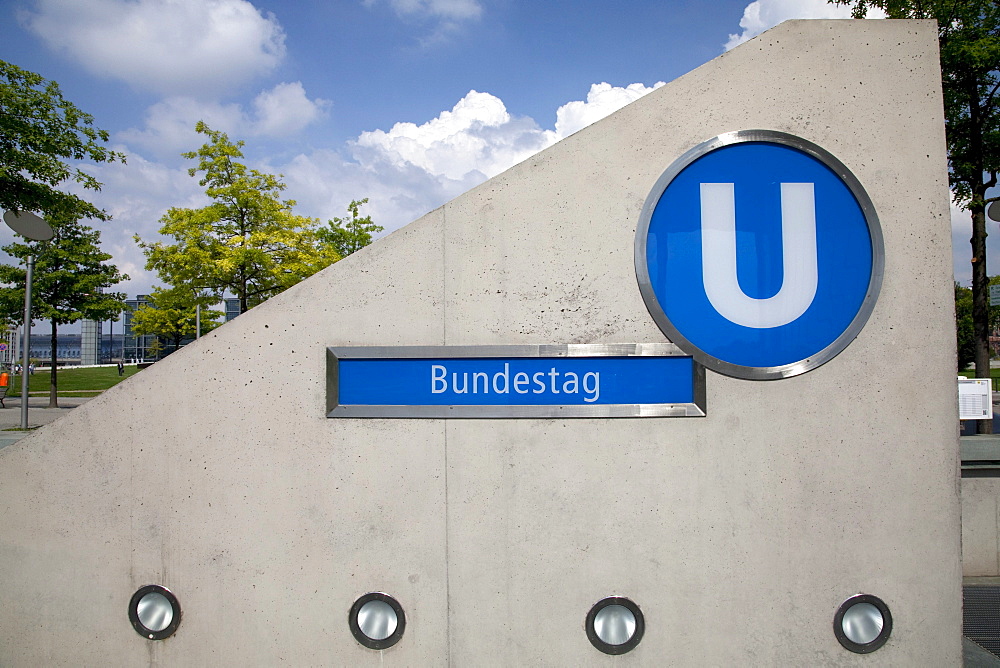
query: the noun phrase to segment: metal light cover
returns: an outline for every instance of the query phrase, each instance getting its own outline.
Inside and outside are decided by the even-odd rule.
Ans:
[[[842,646],[855,653],[867,653],[875,651],[884,645],[890,636],[892,628],[892,616],[886,604],[876,596],[860,594],[845,600],[838,609],[834,619],[834,629],[835,635]]]
[[[626,597],[611,596],[598,601],[590,610],[586,618],[585,625],[586,634],[592,645],[601,652],[613,655],[624,654],[638,645],[644,633],[644,618],[638,606]]]
[[[405,627],[405,614],[399,602],[390,595],[379,592],[371,592],[357,599],[351,607],[349,615],[349,626],[353,636],[362,645],[371,649],[382,650],[396,644],[402,637]]]
[[[177,599],[172,592],[159,585],[146,585],[137,590],[130,600],[128,611],[130,622],[138,634],[150,640],[161,640],[170,636],[175,632],[181,620],[181,610]]]

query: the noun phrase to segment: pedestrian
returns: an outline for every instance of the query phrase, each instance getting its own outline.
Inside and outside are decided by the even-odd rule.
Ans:
[[[118,374],[119,376],[123,376],[124,370],[124,365],[123,363],[120,359],[117,365],[118,370]]]

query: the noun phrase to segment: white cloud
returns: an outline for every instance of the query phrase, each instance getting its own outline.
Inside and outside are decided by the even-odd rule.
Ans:
[[[664,82],[658,82],[653,86],[648,88],[640,83],[634,83],[624,88],[614,87],[607,83],[593,84],[585,101],[571,101],[557,109],[556,133],[559,138],[565,137],[607,116],[635,100],[664,85]]]
[[[133,128],[117,134],[116,140],[124,142],[133,148],[141,149],[147,154],[162,158],[176,158],[183,152],[192,150],[204,142],[204,138],[200,141],[194,128],[198,120],[203,120],[214,129],[237,128],[243,126],[243,112],[239,105],[200,102],[188,97],[171,97],[151,106],[146,112],[144,129]]]
[[[637,84],[617,88],[604,83],[592,85],[585,100],[572,101],[555,111],[556,129],[543,129],[531,118],[511,116],[502,100],[490,94],[471,91],[451,108],[423,124],[399,123],[387,131],[365,132],[341,150],[316,150],[279,162],[250,165],[267,173],[281,173],[288,188],[283,195],[298,201],[295,212],[324,220],[347,215],[347,205],[352,199],[371,198],[364,211],[390,233],[477,185],[655,88]],[[310,104],[321,112],[326,103],[306,100],[300,84],[283,84],[259,95],[250,112],[239,106],[197,102],[189,98],[170,98],[149,109],[144,130],[133,130],[116,137],[130,146],[163,153],[175,162],[176,168],[146,159],[132,151],[126,164],[96,164],[87,167],[105,187],[98,193],[81,193],[114,216],[113,222],[101,225],[104,247],[115,256],[114,262],[133,279],[123,288],[131,294],[147,292],[159,280],[144,268],[145,259],[132,240],[134,233],[148,240],[157,238],[159,220],[169,207],[199,207],[208,203],[197,181],[187,174],[188,163],[180,164],[179,153],[199,146],[205,139],[192,131],[198,118],[238,139],[282,131],[314,118]],[[284,124],[275,121],[279,108],[300,109],[294,123]]]
[[[214,129],[227,132],[236,138],[269,137],[285,137],[293,135],[324,116],[331,104],[321,99],[309,100],[300,82],[278,84],[274,88],[260,92],[252,103],[252,113],[239,105],[200,101],[187,97],[170,97],[152,106],[146,112],[144,128],[127,130],[118,134],[115,138],[158,157],[175,157],[204,143],[194,130],[195,124],[201,119]]]
[[[739,24],[743,31],[738,34],[731,34],[724,47],[726,51],[741,44],[786,20],[797,19],[851,19],[851,8],[847,6],[833,5],[824,0],[757,0],[747,5]],[[868,18],[884,18],[884,13],[874,8],[868,12]]]
[[[388,131],[378,130],[362,133],[353,144],[353,154],[356,160],[368,169],[387,168],[400,169],[407,165],[421,169],[436,178],[455,182],[482,181],[503,171],[561,139],[599,120],[662,85],[661,81],[651,88],[637,83],[623,88],[604,83],[592,85],[586,100],[572,101],[557,109],[555,130],[543,130],[531,118],[515,118],[510,115],[502,100],[488,93],[471,91],[450,110],[423,124],[397,123]]]
[[[434,18],[455,21],[474,19],[479,17],[483,10],[478,0],[388,0],[388,3],[398,15],[425,18]],[[378,0],[364,0],[364,4],[369,7],[375,5]]]
[[[252,124],[252,134],[276,137],[282,137],[295,134],[323,116],[330,105],[329,101],[319,99],[311,100],[307,97],[301,82],[280,83],[271,90],[261,92],[253,102],[256,118]]]
[[[451,36],[459,32],[465,24],[480,18],[483,12],[483,8],[479,0],[362,0],[363,4],[370,8],[382,2],[390,6],[399,18],[408,22],[430,26],[430,32],[417,39],[422,47],[429,47],[448,41]]]
[[[285,55],[284,32],[273,15],[264,16],[246,0],[38,0],[35,9],[20,13],[22,23],[41,38],[54,50],[63,52],[97,75],[122,80],[136,87],[161,94],[216,98],[220,92],[233,90],[252,78],[272,71]]]
[[[419,126],[413,123],[397,123],[387,132],[380,130],[362,133],[354,143],[354,155],[361,163],[377,163],[398,167],[409,164],[443,178],[461,180],[473,173],[488,177],[496,174],[552,143],[531,119],[513,119],[500,99],[492,95],[472,90],[449,111],[444,111],[438,117]]]
[[[397,123],[389,131],[379,130],[363,133],[348,146],[349,157],[333,151],[318,151],[298,156],[286,164],[271,166],[265,171],[284,173],[289,196],[297,200],[302,214],[325,219],[345,215],[345,208],[350,199],[371,198],[366,211],[389,232],[398,228],[587,125],[597,121],[662,84],[649,87],[639,84],[616,88],[604,83],[592,85],[586,100],[573,101],[557,109],[555,130],[542,129],[532,118],[511,116],[502,100],[487,93],[471,91],[451,109],[422,124]]]
[[[353,199],[369,198],[370,202],[363,211],[364,215],[371,214],[376,223],[386,228],[386,232],[394,231],[446,202],[484,180],[481,174],[471,174],[465,179],[450,179],[418,167],[410,163],[392,164],[376,156],[362,163],[334,151],[320,150],[297,156],[288,163],[269,167],[265,171],[282,173],[288,186],[285,195],[297,201],[296,213],[326,220],[347,215],[347,205]]]

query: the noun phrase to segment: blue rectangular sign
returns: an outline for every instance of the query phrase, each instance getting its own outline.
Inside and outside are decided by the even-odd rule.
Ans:
[[[376,347],[328,349],[328,417],[619,417],[704,415],[703,371],[690,357],[681,353],[671,344],[616,344],[598,345],[450,347]]]

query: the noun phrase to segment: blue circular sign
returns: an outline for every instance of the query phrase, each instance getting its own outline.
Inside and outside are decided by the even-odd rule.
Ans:
[[[836,158],[812,143],[782,132],[755,130],[721,135],[687,152],[661,176],[643,208],[636,240],[636,273],[647,308],[666,336],[706,367],[731,376],[754,379],[782,378],[804,373],[832,359],[856,337],[871,313],[879,291],[884,263],[881,231],[872,203],[856,178]]]

